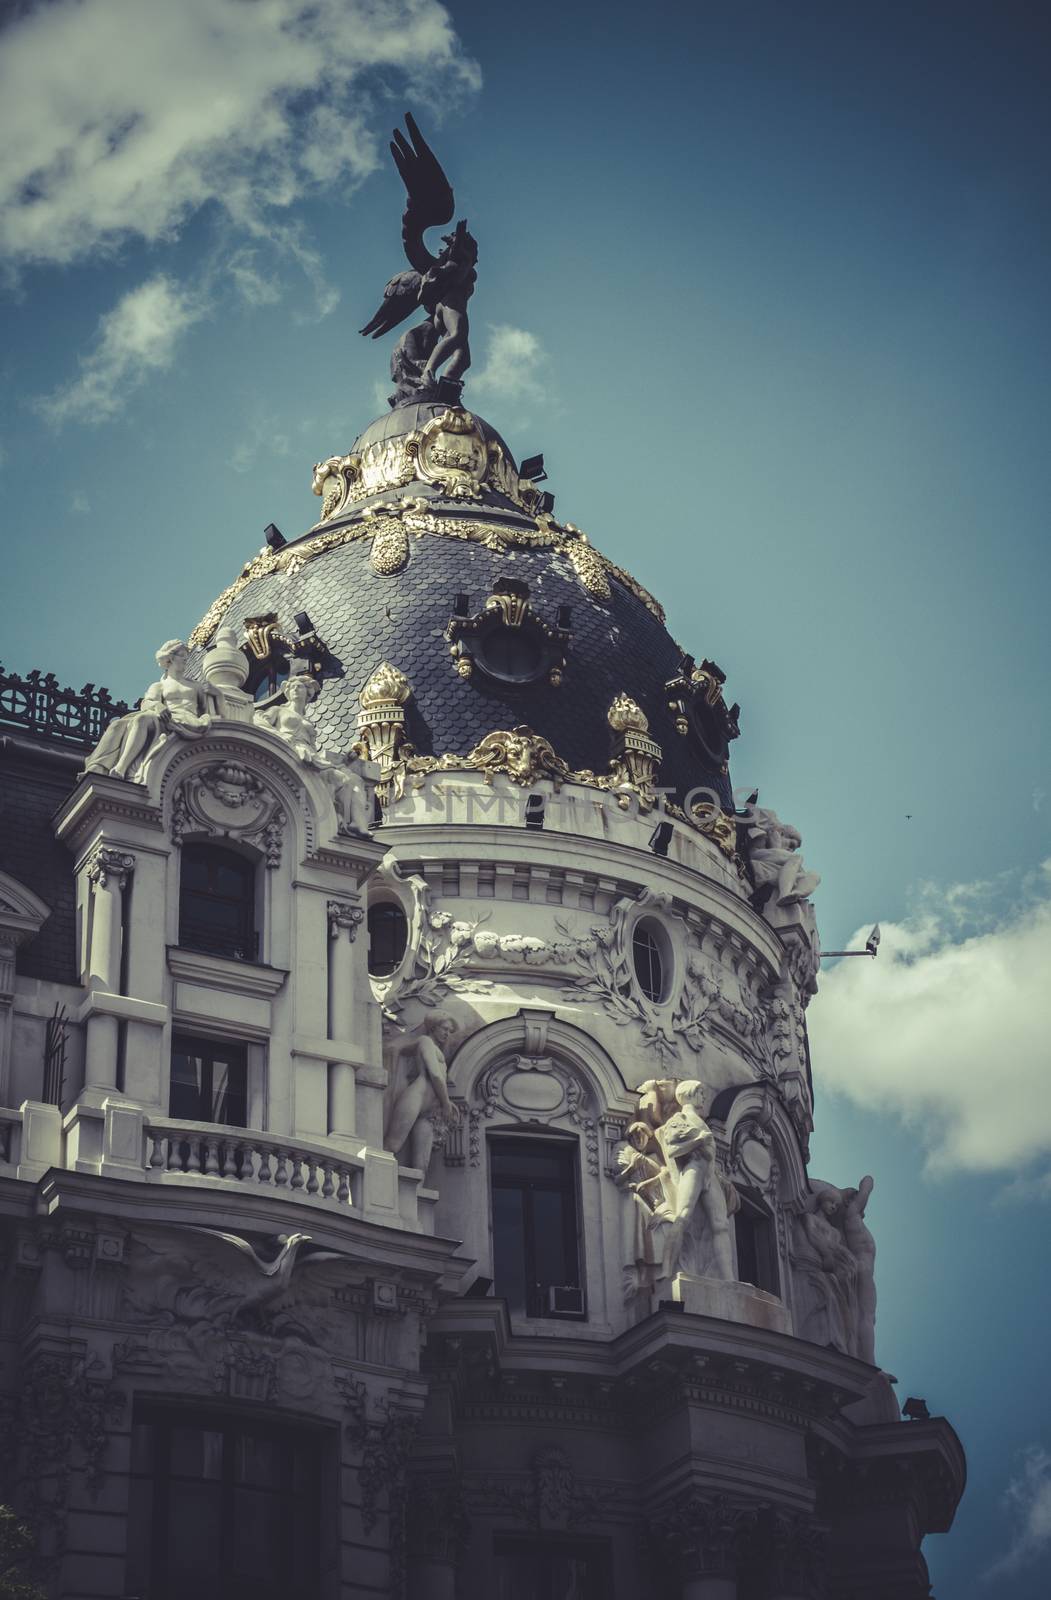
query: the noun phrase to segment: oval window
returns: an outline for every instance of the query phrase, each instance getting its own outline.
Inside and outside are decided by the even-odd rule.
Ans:
[[[496,678],[514,682],[526,682],[538,675],[543,667],[543,652],[539,641],[519,628],[501,625],[488,634],[481,643],[479,652],[484,670]]]
[[[643,920],[635,924],[632,936],[633,959],[636,978],[643,993],[651,1002],[658,1003],[664,999],[666,990],[665,974],[664,941],[654,924]]]
[[[367,918],[369,941],[368,970],[373,977],[386,977],[393,973],[402,962],[408,942],[408,924],[406,916],[400,905],[384,900],[369,907]]]

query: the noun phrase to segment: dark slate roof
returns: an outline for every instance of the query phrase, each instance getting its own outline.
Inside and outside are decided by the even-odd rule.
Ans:
[[[567,558],[553,549],[497,551],[449,536],[411,534],[409,564],[398,575],[378,576],[370,566],[371,541],[366,538],[326,551],[294,574],[274,573],[253,579],[237,597],[222,620],[239,630],[243,618],[275,611],[281,631],[295,637],[294,614],[305,610],[331,653],[321,693],[311,710],[323,746],[346,749],[356,737],[359,690],[375,667],[388,660],[409,678],[414,692],[407,706],[407,735],[419,754],[467,753],[488,733],[526,723],[545,738],[571,767],[607,771],[612,738],[605,714],[615,696],[624,691],[640,704],[650,721],[650,734],[664,749],[659,781],[674,788],[679,802],[693,786],[708,785],[730,806],[729,779],[715,772],[692,738],[677,733],[664,686],[681,669],[682,653],[643,601],[612,577],[610,602],[597,602],[583,588]],[[444,634],[459,593],[469,594],[472,612],[480,610],[498,577],[510,576],[529,584],[531,606],[553,627],[559,606],[571,607],[571,634],[562,684],[509,688],[485,682],[478,672],[466,681],[457,676]],[[402,407],[365,430],[354,448],[423,425],[440,406]],[[495,508],[445,501],[434,510],[470,518],[498,514]],[[517,511],[500,519],[536,528]]]

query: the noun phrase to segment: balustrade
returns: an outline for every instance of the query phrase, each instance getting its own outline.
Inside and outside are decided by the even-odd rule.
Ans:
[[[251,1130],[168,1120],[151,1120],[146,1129],[146,1160],[148,1180],[162,1182],[175,1175],[200,1177],[220,1182],[252,1186],[268,1186],[294,1200],[360,1209],[364,1163],[361,1158]]]

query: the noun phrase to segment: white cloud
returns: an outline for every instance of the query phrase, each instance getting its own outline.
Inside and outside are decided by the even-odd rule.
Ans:
[[[538,338],[530,332],[505,324],[490,324],[484,364],[469,378],[474,392],[496,394],[507,400],[539,400],[545,397],[545,389],[541,379],[548,358]]]
[[[178,342],[185,331],[207,313],[206,302],[160,274],[129,291],[111,311],[101,317],[93,349],[81,361],[77,377],[35,403],[44,416],[57,426],[69,421],[101,423],[122,411],[129,397],[150,374],[170,368]]]
[[[988,1581],[1012,1574],[1030,1565],[1040,1556],[1051,1549],[1051,1454],[1035,1444],[1025,1451],[1021,1474],[1010,1481],[1004,1500],[1016,1524],[1014,1540],[1008,1552],[981,1576]]]
[[[264,455],[268,459],[278,456],[287,456],[290,451],[290,440],[274,416],[260,413],[244,424],[230,455],[230,464],[235,472],[244,473],[251,471],[260,457]]]
[[[932,1171],[1014,1171],[1051,1154],[1051,1097],[1047,1092],[1048,1043],[1051,1027],[1051,861],[1032,880],[1015,888],[1012,909],[998,912],[1004,881],[957,885],[940,893],[928,888],[915,915],[898,924],[883,922],[879,956],[874,962],[844,961],[826,971],[809,1017],[818,1087],[842,1093],[864,1108],[895,1112],[916,1127],[928,1148]],[[1034,1196],[1051,1186],[1040,1173],[1024,1180]]]
[[[84,491],[78,489],[73,493],[70,503],[70,510],[74,513],[80,515],[90,514],[91,510],[90,500]]]
[[[137,237],[151,242],[172,237],[189,216],[210,203],[257,237],[273,236],[274,218],[306,193],[332,189],[342,197],[378,165],[378,147],[367,121],[369,75],[398,70],[415,98],[479,86],[479,69],[463,56],[448,14],[438,0],[172,0],[52,0],[26,9],[4,28],[0,59],[0,101],[4,106],[5,139],[0,146],[0,256],[15,266],[38,261],[66,263]]]

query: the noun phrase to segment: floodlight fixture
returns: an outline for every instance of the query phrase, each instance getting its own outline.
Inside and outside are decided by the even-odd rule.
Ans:
[[[264,536],[267,546],[272,550],[278,550],[286,545],[287,541],[277,526],[271,522],[264,530]]]

